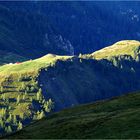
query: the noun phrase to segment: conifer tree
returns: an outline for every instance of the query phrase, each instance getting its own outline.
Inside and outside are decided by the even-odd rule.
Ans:
[[[25,95],[23,95],[22,99],[25,100]]]
[[[20,121],[18,124],[17,130],[21,130],[23,127],[22,123]]]
[[[33,100],[32,96],[30,99],[31,103]]]
[[[6,108],[2,108],[1,114],[3,117],[6,116]]]
[[[3,86],[0,87],[0,91],[2,94],[3,90]]]
[[[12,129],[11,126],[9,126],[5,128],[5,131],[8,133],[12,133]]]
[[[5,102],[6,98],[5,94],[2,94],[2,98]]]
[[[4,128],[5,125],[3,120],[1,118],[0,120],[0,124],[1,128]]]
[[[12,115],[13,114],[10,114],[6,121],[7,122],[9,123],[12,122],[12,118],[13,120]]]
[[[50,99],[44,104],[44,108],[46,112],[50,112],[54,107],[54,102]]]
[[[83,57],[82,56],[81,52],[79,55],[79,58]]]
[[[27,92],[26,89],[24,95],[27,96]]]
[[[140,60],[139,59],[139,55],[136,56],[136,61],[139,62]]]
[[[41,119],[45,117],[45,115],[44,111],[41,111],[39,115],[39,119]]]
[[[42,90],[40,88],[39,91],[37,93],[36,97],[38,101],[43,99],[42,92]]]
[[[17,104],[19,104],[20,100],[20,96],[18,94],[17,100]]]
[[[45,117],[45,114],[43,110],[40,112],[38,110],[37,114],[36,119],[39,120]]]
[[[17,118],[15,114],[13,117],[13,122],[16,126],[17,122]]]

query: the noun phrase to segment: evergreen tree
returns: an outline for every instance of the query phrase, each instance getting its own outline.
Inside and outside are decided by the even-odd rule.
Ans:
[[[12,108],[9,104],[8,109],[8,110],[12,110],[10,109]]]
[[[30,88],[30,92],[35,92],[35,88],[33,86]]]
[[[26,92],[30,92],[30,89],[27,85],[26,90]]]
[[[120,68],[123,69],[123,66],[121,64]]]
[[[22,75],[20,73],[18,77],[18,82],[22,81]]]
[[[113,65],[117,67],[118,66],[118,62],[116,58],[114,58],[113,61]]]
[[[2,94],[2,98],[5,102],[6,98],[5,94]]]
[[[45,114],[43,110],[39,113],[38,118],[39,119],[41,119],[45,117]]]
[[[20,96],[18,94],[17,100],[17,104],[21,103],[20,102]]]
[[[140,60],[139,59],[139,55],[136,56],[136,61],[139,62]]]
[[[16,126],[17,122],[17,118],[15,114],[13,117],[13,122]]]
[[[6,121],[7,122],[9,123],[12,122],[13,118],[12,119],[12,114],[10,114]]]
[[[33,100],[33,98],[31,96],[30,99],[31,103]]]
[[[25,100],[25,95],[23,95],[22,100]]]
[[[79,55],[79,58],[83,57],[82,56],[81,52]]]
[[[134,68],[132,67],[131,66],[131,71],[134,72],[135,72]]]
[[[6,116],[6,108],[2,108],[1,114],[3,117]]]
[[[44,108],[46,112],[50,112],[54,107],[54,102],[50,99],[44,104]]]
[[[12,129],[11,126],[9,126],[5,128],[5,131],[8,133],[12,133]]]
[[[23,82],[21,86],[21,90],[24,90],[26,86],[24,82]]]
[[[22,123],[20,122],[19,121],[17,128],[17,130],[21,130],[23,127]]]
[[[28,94],[26,90],[25,91],[24,95],[25,97],[26,98]]]
[[[5,126],[4,122],[1,118],[0,120],[0,124],[1,128],[4,128]]]
[[[2,94],[3,90],[3,86],[0,87],[0,91]]]
[[[39,91],[37,93],[36,97],[38,101],[43,99],[42,92],[42,90],[40,88]]]

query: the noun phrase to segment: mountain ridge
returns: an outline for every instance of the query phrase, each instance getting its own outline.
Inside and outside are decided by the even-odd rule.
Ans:
[[[113,56],[125,55],[129,55],[133,57],[134,59],[138,56],[135,55],[139,55],[140,43],[139,41],[133,40],[123,40],[125,41],[120,41],[110,46],[104,48],[91,54],[95,59],[102,59]]]
[[[33,121],[40,119],[45,115],[52,111],[59,111],[63,109],[83,104],[105,99],[109,99],[113,97],[128,93],[129,92],[138,91],[140,88],[140,82],[139,78],[137,78],[140,74],[140,61],[137,61],[130,56],[124,57],[120,56],[116,57],[113,56],[111,60],[109,59],[103,59],[97,60],[89,55],[69,56],[61,56],[52,54],[48,54],[43,57],[33,60],[29,60],[24,62],[12,63],[0,66],[0,103],[2,107],[0,110],[0,114],[3,113],[3,118],[4,122],[0,122],[0,126],[6,126],[5,129],[0,130],[1,134],[5,133],[9,131],[8,129],[15,131],[18,129],[18,125],[22,123],[24,127],[29,124]],[[16,125],[15,123],[15,115],[17,120]],[[11,121],[11,126],[9,123],[9,118]],[[11,120],[13,118],[14,120]]]

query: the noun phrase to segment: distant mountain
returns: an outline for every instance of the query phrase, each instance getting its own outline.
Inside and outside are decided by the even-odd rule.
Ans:
[[[29,13],[26,11],[21,11],[19,10],[18,12],[10,9],[8,7],[4,6],[0,3],[0,53],[1,57],[0,62],[0,64],[21,61],[35,58],[40,57],[48,53],[62,54],[66,54],[73,55],[74,52],[73,47],[70,42],[57,33],[44,16],[37,13]]]
[[[140,94],[138,91],[137,93],[129,94],[124,96],[116,97],[110,100],[107,100],[75,107],[58,112],[48,116],[48,117],[34,123],[20,131],[10,136],[9,136],[5,138],[16,139],[70,139],[139,139],[140,137],[140,131],[139,133],[140,125],[139,127],[140,119],[140,103],[139,105],[140,98]],[[42,131],[37,131],[40,130]]]
[[[32,1],[19,1],[11,2],[5,1],[7,2],[0,2],[0,7],[1,11],[0,14],[1,18],[0,23],[1,40],[0,41],[2,51],[6,54],[10,52],[23,57],[27,59],[40,57],[48,53],[52,53],[60,55],[80,54],[91,53],[104,47],[112,44],[120,40],[124,40],[128,39],[135,40],[140,40],[140,30],[139,26],[140,22],[140,2],[136,1],[134,2],[124,1],[110,1],[106,2],[100,1],[90,1],[86,2],[82,1],[76,2],[68,1],[70,2]],[[19,59],[13,60],[14,62],[22,60],[19,56]],[[5,63],[8,62],[4,59]]]
[[[82,1],[76,2],[68,1],[70,2],[54,2],[46,1],[42,2],[38,1],[33,1],[29,2],[13,2],[12,4],[7,2],[3,3],[11,9],[16,11],[23,10],[21,11],[36,12],[48,16],[49,21],[58,32],[68,39],[69,39],[75,48],[75,54],[80,52],[85,53],[90,53],[96,50],[120,40],[129,39],[133,39],[140,40],[139,31],[140,33],[139,25],[140,19],[139,21],[140,12],[139,8],[140,2],[136,1],[135,2],[121,1],[110,1],[106,2],[102,1],[96,2],[98,1],[90,1],[86,2]]]
[[[0,103],[2,110],[0,110],[0,114],[2,114],[3,118],[0,122],[1,129],[0,130],[1,134],[6,134],[21,129],[21,122],[23,127],[35,120],[39,120],[53,110],[54,111],[59,111],[65,108],[72,107],[81,104],[87,103],[94,102],[98,100],[107,99],[130,92],[136,91],[140,90],[140,79],[138,78],[140,74],[140,65],[139,54],[140,42],[136,41],[131,41],[127,40],[116,43],[111,46],[91,54],[75,56],[62,56],[51,54],[49,54],[43,57],[33,60],[26,61],[21,63],[11,63],[0,67],[0,99]]]

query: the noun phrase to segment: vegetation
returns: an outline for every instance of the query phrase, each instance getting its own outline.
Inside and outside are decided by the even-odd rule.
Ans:
[[[52,110],[53,106],[53,101],[50,102],[50,98],[48,101],[43,98],[42,92],[38,85],[36,81],[37,75],[30,74],[30,71],[27,75],[27,73],[23,73],[21,74],[19,70],[17,73],[10,74],[5,76],[3,72],[2,77],[4,78],[1,78],[0,83],[1,87],[0,102],[0,117],[1,115],[0,122],[0,136],[4,136],[3,135],[12,133],[20,130],[25,126],[31,122],[35,120],[38,120],[44,117],[48,111],[46,110]],[[52,102],[52,106],[51,108],[51,104]],[[39,92],[39,97],[38,95]]]
[[[19,78],[20,76],[19,81],[21,77],[22,78],[23,78],[22,75],[26,75],[23,73],[27,73],[34,72],[36,74],[40,69],[45,68],[49,66],[55,66],[53,65],[57,62],[56,61],[60,60],[64,61],[72,58],[72,56],[57,56],[50,54],[47,55],[38,59],[26,61],[22,63],[16,64],[17,63],[13,64],[7,64],[3,66],[0,67],[0,76],[8,74],[9,76],[9,74],[13,74],[14,73],[19,74]],[[26,77],[24,77],[25,79],[26,81]],[[9,71],[10,69],[10,73]]]
[[[70,59],[73,57],[65,56],[57,56],[49,54],[39,59],[27,61],[27,62],[11,64],[7,64],[3,66],[0,67],[0,113],[1,117],[0,124],[0,136],[21,130],[22,128],[31,122],[37,120],[41,119],[54,108],[54,104],[52,100],[50,99],[45,99],[39,84],[38,81],[38,76],[42,68],[46,68],[46,71],[48,66],[53,67],[58,60],[60,59],[63,61],[68,60],[66,59]]]
[[[139,90],[140,86],[140,81],[138,77],[140,73],[139,61],[133,57],[129,54],[121,55],[116,56],[111,54],[107,59],[96,60],[92,55],[84,55],[80,54],[79,57],[75,56],[61,56],[50,54],[35,60],[31,60],[21,63],[7,64],[0,67],[0,113],[1,117],[0,124],[1,127],[0,132],[1,136],[15,132],[20,130],[30,123],[43,118],[54,109],[56,111],[62,110],[62,109],[80,104],[87,103],[99,100],[113,97],[129,91],[134,91]],[[134,45],[135,50],[130,47],[137,56],[139,55],[139,47]]]
[[[129,94],[124,96],[116,97],[110,100],[106,100],[94,103],[95,104],[89,104],[75,107],[58,112],[48,116],[48,117],[43,119],[40,121],[34,123],[20,131],[8,137],[9,138],[24,139],[28,138],[33,139],[39,138],[46,139],[62,139],[60,138],[66,139],[68,138],[73,139],[77,138],[82,139],[99,139],[106,139],[104,138],[111,139],[135,139],[140,138],[140,131],[139,133],[140,125],[139,127],[140,119],[140,102],[139,104],[140,98],[140,93],[138,92],[139,93],[135,93]],[[42,131],[37,131],[40,130]]]
[[[106,59],[104,58],[110,59],[111,57],[125,55],[129,56],[128,55],[135,59],[138,59],[139,55],[138,57],[140,48],[140,43],[139,41],[131,40],[125,40],[127,41],[122,41],[118,42],[111,46],[107,47],[104,48],[91,54],[91,58],[92,57],[96,59]]]

